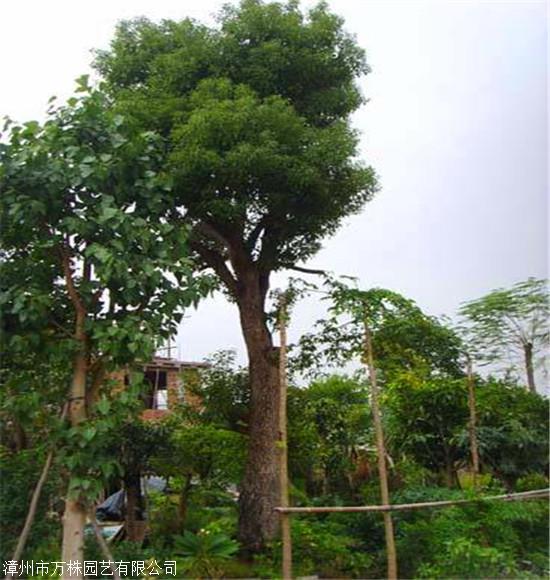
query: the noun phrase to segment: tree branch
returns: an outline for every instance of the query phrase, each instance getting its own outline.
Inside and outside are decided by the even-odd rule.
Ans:
[[[245,243],[248,249],[252,252],[253,251],[260,236],[262,232],[266,226],[266,220],[267,216],[263,216],[258,222],[257,225],[253,228],[248,237]]]
[[[63,271],[68,293],[77,313],[78,314],[82,315],[86,313],[85,307],[78,292],[74,283],[73,274],[71,267],[69,255],[64,247],[60,246],[59,249]]]
[[[189,244],[192,249],[197,252],[207,265],[213,268],[216,273],[224,283],[231,294],[236,297],[238,293],[238,283],[226,264],[226,262],[222,255],[214,250],[208,248],[199,242],[197,241],[190,241]]]
[[[297,271],[310,274],[321,275],[327,275],[327,271],[318,269],[311,269],[298,266],[292,266],[288,268],[288,269]]]
[[[227,238],[222,235],[215,227],[208,223],[204,221],[200,221],[194,226],[194,230],[202,234],[208,238],[210,238],[216,241],[229,250],[230,244]]]

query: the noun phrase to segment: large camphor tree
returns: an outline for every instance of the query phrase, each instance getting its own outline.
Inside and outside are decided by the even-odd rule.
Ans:
[[[272,272],[295,267],[318,252],[322,239],[334,233],[346,216],[358,212],[376,189],[375,174],[356,159],[358,138],[350,126],[350,115],[364,102],[355,81],[368,71],[364,52],[344,29],[342,20],[321,4],[304,15],[296,2],[264,3],[259,0],[245,0],[237,6],[226,6],[219,15],[217,27],[207,27],[190,20],[153,22],[141,19],[120,23],[109,50],[97,54],[96,65],[121,110],[146,128],[160,132],[167,142],[164,170],[173,179],[173,221],[192,226],[192,248],[205,266],[214,270],[238,308],[249,360],[251,399],[248,460],[240,495],[240,539],[250,550],[258,549],[277,532],[277,493],[278,385],[277,354],[266,321],[266,300]]]

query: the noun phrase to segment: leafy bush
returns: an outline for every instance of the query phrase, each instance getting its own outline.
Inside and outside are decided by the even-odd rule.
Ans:
[[[323,520],[295,519],[292,524],[294,575],[309,575],[314,574],[324,577],[343,577],[364,578],[373,561],[372,555],[368,554],[366,548],[359,539],[350,535],[345,525],[328,519]],[[281,542],[274,542],[269,553],[260,556],[255,559],[255,574],[262,577],[276,577],[280,575],[281,565]]]
[[[396,514],[397,546],[401,574],[406,577],[444,577],[477,578],[486,577],[515,578],[519,575],[532,574],[543,574],[548,550],[548,509],[545,502],[506,502],[497,501],[447,508],[440,510],[425,510]],[[396,495],[395,501],[424,501],[429,497],[433,499],[455,499],[465,495],[458,491],[425,488]]]
[[[549,486],[549,481],[547,477],[539,473],[529,473],[517,479],[516,486],[516,490],[519,492],[542,489],[547,489]]]
[[[238,543],[224,534],[219,533],[217,534],[211,533],[207,530],[203,530],[197,534],[192,534],[186,531],[182,536],[176,538],[174,543],[176,556],[183,556],[182,563],[183,571],[193,577],[205,577],[213,578],[220,577],[223,572],[222,567],[223,563],[231,558],[238,551]]]
[[[417,574],[419,578],[443,578],[447,577],[468,578],[515,578],[517,573],[513,560],[512,554],[508,552],[503,552],[491,547],[484,547],[479,545],[473,540],[464,537],[460,537],[446,542],[444,551],[436,556],[432,563],[420,565]]]

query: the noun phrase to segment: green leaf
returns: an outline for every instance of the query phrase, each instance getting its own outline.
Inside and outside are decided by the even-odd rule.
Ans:
[[[83,431],[83,436],[86,441],[89,442],[96,436],[97,430],[96,428],[92,426],[87,426]]]
[[[76,91],[77,92],[87,92],[90,90],[89,79],[89,75],[85,74],[84,74],[79,77],[75,81],[77,86]]]

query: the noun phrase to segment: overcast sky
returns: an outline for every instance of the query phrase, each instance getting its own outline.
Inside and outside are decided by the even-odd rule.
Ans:
[[[309,265],[359,277],[362,287],[383,286],[404,293],[431,314],[455,315],[460,302],[476,298],[496,287],[508,286],[529,276],[546,277],[548,268],[547,23],[546,4],[542,1],[411,1],[332,0],[329,5],[342,16],[367,53],[372,72],[361,82],[369,102],[355,115],[355,125],[362,133],[361,155],[379,174],[382,189],[361,215],[351,218]],[[0,112],[21,121],[42,117],[50,95],[69,96],[75,78],[89,71],[90,49],[107,47],[117,20],[143,15],[153,19],[193,17],[209,23],[223,2],[216,0],[119,0],[88,2],[61,0],[5,0],[0,3],[0,69],[2,73]],[[205,302],[185,320],[178,339],[182,358],[198,360],[217,349],[235,347],[242,355],[243,346],[235,307],[220,297]],[[298,307],[291,329],[292,340],[324,313],[319,302],[309,301]],[[278,275],[274,283],[283,283],[284,276]]]

